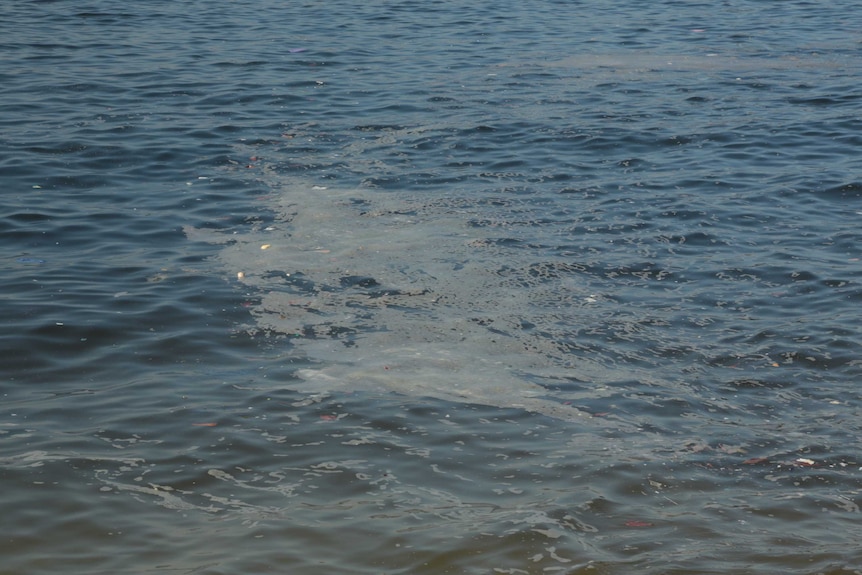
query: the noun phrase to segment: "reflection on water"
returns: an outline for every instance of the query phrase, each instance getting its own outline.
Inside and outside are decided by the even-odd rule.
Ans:
[[[342,191],[290,182],[279,184],[285,191],[276,224],[244,234],[231,233],[225,236],[188,229],[190,237],[208,237],[219,243],[230,240],[219,256],[230,275],[260,291],[259,300],[251,309],[256,322],[250,331],[291,338],[290,356],[318,361],[321,367],[303,369],[299,375],[309,381],[308,389],[371,389],[506,407],[518,407],[559,417],[576,418],[581,412],[549,397],[551,387],[576,381],[622,379],[623,375],[588,358],[564,354],[546,335],[559,322],[590,324],[612,298],[590,292],[570,277],[539,266],[519,269],[506,245],[520,241],[506,235],[512,213],[492,212],[463,200],[445,200],[427,204],[387,197],[382,202],[358,190]],[[500,217],[493,227],[475,225],[479,217]]]

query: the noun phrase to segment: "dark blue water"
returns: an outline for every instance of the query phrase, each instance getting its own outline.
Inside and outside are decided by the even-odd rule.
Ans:
[[[4,241],[0,438],[3,573],[290,573],[843,574],[862,569],[859,314],[862,297],[862,119],[860,7],[854,2],[536,2],[517,3],[411,2],[20,2],[7,7],[0,25],[0,233]]]

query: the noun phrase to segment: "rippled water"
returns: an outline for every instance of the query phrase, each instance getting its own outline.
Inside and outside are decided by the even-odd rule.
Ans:
[[[265,2],[105,2],[18,2],[0,23],[0,175],[5,266],[0,431],[3,573],[556,573],[574,574],[859,573],[862,567],[859,319],[862,201],[859,7],[854,3],[729,1],[719,6],[672,2],[567,3]]]

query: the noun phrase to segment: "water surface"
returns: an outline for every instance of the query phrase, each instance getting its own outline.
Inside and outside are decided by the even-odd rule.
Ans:
[[[284,5],[276,2],[120,3],[19,2],[0,26],[0,150],[5,261],[0,471],[5,530],[0,547],[8,573],[422,573],[799,573],[852,573],[861,565],[859,435],[860,167],[859,8],[853,3],[730,1],[715,9],[671,2],[558,3],[370,2]]]

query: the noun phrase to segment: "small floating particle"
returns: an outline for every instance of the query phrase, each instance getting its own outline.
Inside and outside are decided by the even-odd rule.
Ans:
[[[270,248],[271,246],[271,244],[264,244],[259,248],[262,250],[266,250]]]
[[[204,427],[213,427],[217,426],[217,423],[213,422],[203,422],[199,423],[192,423],[193,426]]]
[[[625,522],[625,526],[630,527],[651,527],[655,525],[650,522],[638,520],[629,520]]]
[[[41,264],[46,262],[46,260],[37,258],[27,257],[21,257],[17,258],[18,263],[35,264]]]
[[[244,279],[245,275],[244,272],[237,272],[237,279]]]
[[[301,48],[291,48],[287,51],[290,53],[301,53],[307,51],[307,48],[303,48],[299,47]]]
[[[767,462],[770,460],[766,457],[752,457],[742,462],[742,464],[749,465],[754,465]]]
[[[802,466],[814,466],[816,462],[813,460],[805,458],[799,458],[795,460],[795,464],[796,463]]]
[[[333,421],[337,420],[337,417],[333,415],[322,415],[321,414],[320,419],[324,421]]]

